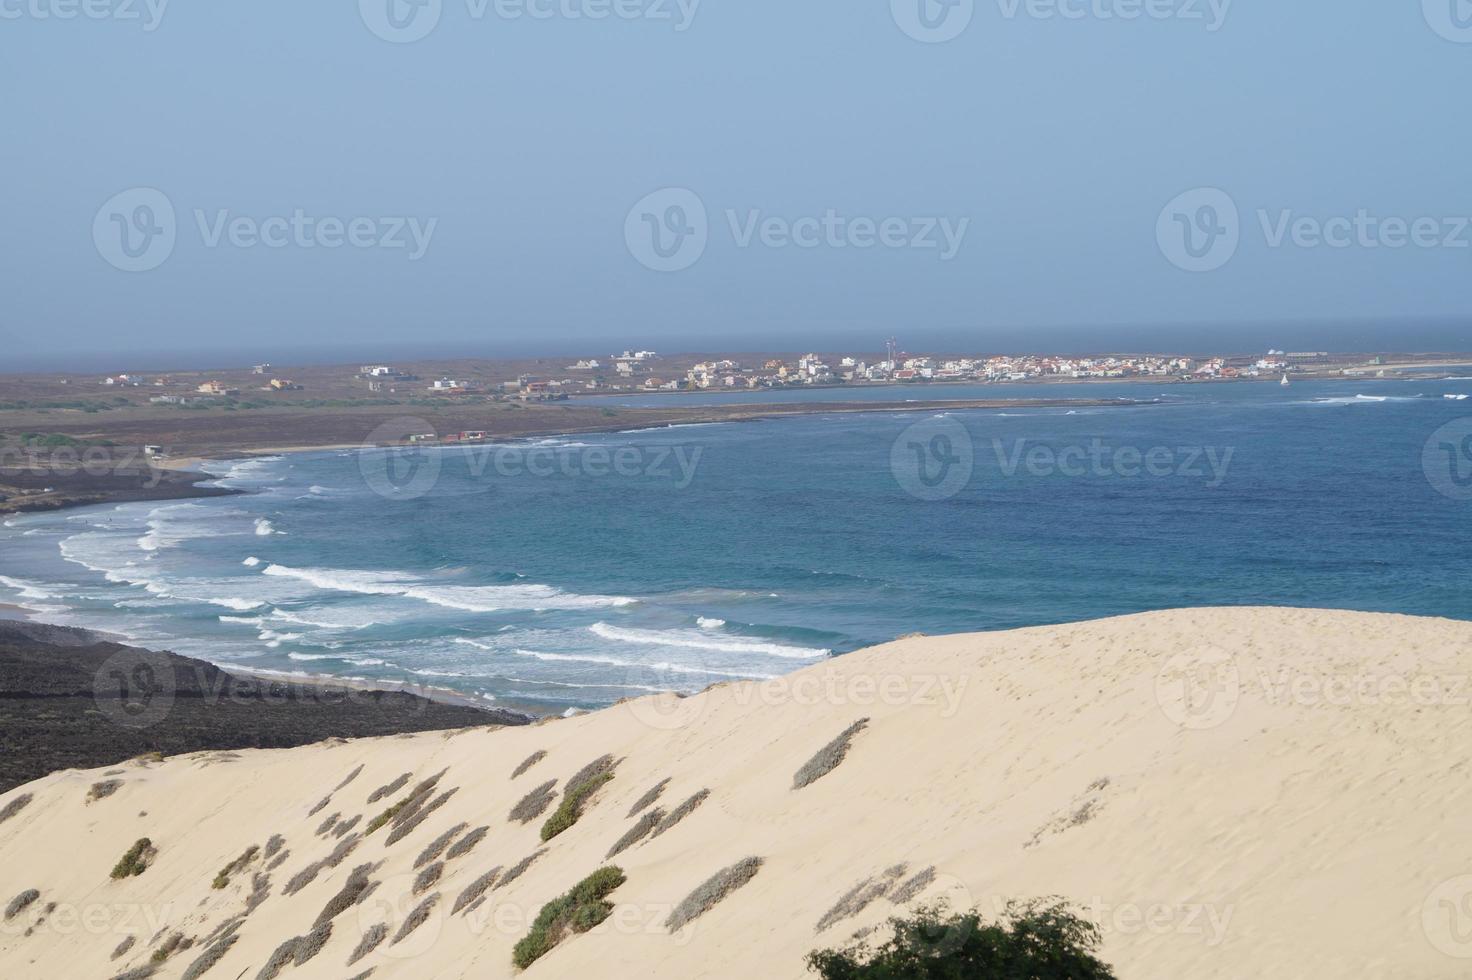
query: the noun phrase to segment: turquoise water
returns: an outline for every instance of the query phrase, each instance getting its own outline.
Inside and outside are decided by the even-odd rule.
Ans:
[[[1472,416],[1471,380],[1212,385],[1005,386],[1016,396],[1138,398],[1135,407],[844,414],[547,440],[500,447],[311,454],[217,465],[221,482],[250,492],[231,498],[97,508],[11,519],[0,532],[0,601],[27,605],[38,619],[108,629],[144,643],[251,669],[438,684],[498,702],[558,710],[593,707],[652,689],[697,690],[726,677],[767,677],[905,633],[989,630],[1199,604],[1294,604],[1472,618],[1471,456],[1458,421]],[[970,397],[951,387],[902,392],[909,397]]]

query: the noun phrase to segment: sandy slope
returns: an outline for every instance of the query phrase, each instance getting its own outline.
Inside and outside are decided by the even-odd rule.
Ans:
[[[304,933],[356,864],[383,861],[367,901],[338,915],[323,951],[281,977],[345,979],[375,966],[374,978],[511,976],[511,949],[542,905],[603,863],[606,850],[631,824],[630,805],[661,779],[671,780],[657,805],[669,809],[704,787],[711,797],[677,826],[617,857],[629,880],[612,895],[616,915],[590,934],[571,936],[526,972],[530,977],[803,977],[802,955],[882,921],[897,909],[886,896],[819,934],[815,924],[853,885],[903,862],[903,880],[933,865],[937,876],[915,901],[942,897],[991,911],[1011,899],[1060,893],[1084,907],[1106,932],[1105,956],[1125,978],[1465,977],[1472,968],[1472,800],[1472,623],[1341,612],[1237,609],[1180,611],[1008,633],[904,640],[810,668],[777,685],[725,685],[686,701],[650,698],[531,728],[418,735],[122,766],[124,785],[106,800],[83,802],[99,772],[59,772],[0,799],[31,791],[35,801],[0,827],[0,903],[33,886],[42,897],[0,930],[0,975],[16,978],[109,977],[147,962],[156,932],[178,930],[200,941],[171,957],[156,975],[180,977],[214,928],[242,909],[260,858],[221,891],[210,888],[214,873],[248,846],[282,833],[291,856],[270,874],[271,894],[240,926],[239,940],[205,977],[253,977],[280,942]],[[536,851],[540,822],[509,824],[508,810],[540,781],[565,779],[605,752],[622,760],[578,824],[550,842],[532,869],[467,916],[448,909],[472,879]],[[437,789],[459,790],[408,837],[388,847],[385,827],[292,897],[281,894],[288,878],[339,842],[313,833],[328,814],[372,817],[415,784],[369,806],[367,795],[403,772],[416,781],[448,768]],[[438,906],[419,930],[347,967],[362,930],[382,920],[395,932],[412,907],[413,861],[426,844],[459,822],[491,828],[479,846],[447,863]],[[750,855],[766,861],[755,878],[676,935],[662,925],[671,908],[714,872]],[[872,718],[836,771],[794,791],[793,773],[840,731],[862,716]],[[113,883],[107,871],[137,837],[149,835],[160,851],[144,875]],[[536,749],[548,756],[515,780],[510,772]],[[129,931],[140,937],[128,955],[108,958]],[[333,800],[315,817],[307,813],[328,792]]]

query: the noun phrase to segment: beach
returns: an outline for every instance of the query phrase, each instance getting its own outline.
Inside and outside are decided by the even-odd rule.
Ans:
[[[612,893],[613,915],[592,933],[570,935],[527,971],[528,976],[802,977],[808,951],[845,944],[916,904],[944,900],[997,916],[1009,901],[1061,895],[1102,929],[1102,956],[1122,977],[1221,980],[1252,976],[1450,977],[1472,952],[1448,911],[1468,893],[1460,783],[1472,731],[1466,700],[1472,625],[1448,620],[1299,609],[1189,609],[992,634],[907,639],[803,669],[779,682],[724,684],[688,699],[652,696],[536,727],[332,742],[289,750],[198,754],[86,772],[60,772],[0,797],[0,812],[23,795],[31,799],[0,826],[0,853],[12,891],[35,888],[40,898],[0,932],[0,962],[8,976],[115,975],[144,963],[176,932],[192,943],[162,959],[159,976],[177,976],[199,958],[219,953],[209,976],[254,975],[282,942],[307,933],[359,865],[374,889],[330,918],[331,931],[292,977],[515,977],[510,955],[542,905],[607,863],[628,879]],[[608,754],[614,769],[574,825],[549,841],[506,814],[544,780],[559,794],[574,773]],[[681,930],[666,926],[671,911],[705,880],[751,857],[760,868]],[[398,840],[394,826],[357,836],[393,800],[435,776],[435,808]],[[666,831],[607,854],[638,821],[630,807],[655,789],[664,814],[693,807]],[[473,843],[435,868],[439,880],[416,893],[416,858],[438,837],[450,843],[482,826]],[[456,901],[493,867],[505,871],[533,854],[531,865],[469,912]],[[141,836],[157,851],[141,875],[110,881],[107,870]],[[849,731],[839,763],[799,789],[793,779],[828,742]],[[274,866],[257,852],[215,889],[214,873],[275,834],[288,857]],[[336,851],[347,852],[286,895],[287,882]],[[383,944],[349,964],[363,937],[384,925]],[[87,801],[89,787],[106,778],[120,781],[105,799]],[[342,836],[321,828],[356,823]]]

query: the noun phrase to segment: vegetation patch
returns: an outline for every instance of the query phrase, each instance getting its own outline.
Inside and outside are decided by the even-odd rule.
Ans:
[[[637,815],[657,801],[661,796],[672,779],[665,778],[645,792],[631,807],[627,815],[631,818]]]
[[[510,778],[514,780],[528,771],[531,767],[545,758],[548,753],[544,750],[538,750],[528,757],[513,770]]]
[[[452,915],[460,913],[465,907],[471,905],[481,899],[488,890],[494,885],[501,870],[499,865],[479,877],[468,886],[457,898],[452,908]]]
[[[523,970],[551,950],[570,933],[583,933],[603,922],[612,912],[613,906],[605,897],[625,882],[626,878],[622,870],[614,866],[604,866],[590,875],[565,894],[543,906],[527,936],[517,943],[513,951],[513,964]]]
[[[333,927],[331,921],[320,924],[306,935],[298,939],[294,952],[294,966],[300,967],[317,955],[330,939]]]
[[[290,850],[284,850],[271,860],[267,866],[267,871],[273,871],[280,867],[290,856]]]
[[[369,876],[379,866],[372,863],[365,863],[353,869],[340,891],[328,901],[314,922],[314,928],[319,927],[329,922],[344,911],[361,902],[371,888]]]
[[[795,773],[792,788],[796,790],[807,786],[836,769],[844,760],[856,735],[867,727],[870,719],[862,718],[846,729],[832,741],[826,745]]]
[[[526,824],[540,816],[555,799],[556,780],[552,779],[538,786],[520,800],[509,813],[508,820]]]
[[[664,923],[674,933],[716,905],[732,892],[742,887],[753,879],[763,864],[763,858],[749,857],[718,872],[700,885],[678,904]]]
[[[497,889],[506,887],[523,875],[532,865],[538,859],[546,853],[546,849],[541,849],[523,859],[506,872],[495,886]]]
[[[710,789],[702,789],[683,802],[657,824],[652,833],[650,839],[660,836],[675,826],[701,805],[710,795]]]
[[[147,963],[143,965],[129,970],[121,974],[116,975],[112,980],[144,980],[153,976],[156,972],[157,966],[151,963]]]
[[[370,953],[382,944],[388,933],[388,923],[377,923],[364,931],[358,945],[348,959],[347,964],[352,965]]]
[[[85,802],[89,804],[92,802],[107,798],[115,793],[123,784],[123,779],[108,779],[91,784]]]
[[[33,799],[33,795],[29,793],[24,793],[9,801],[0,811],[0,823],[3,823],[13,817],[28,805]]]
[[[416,877],[412,887],[412,894],[416,896],[426,892],[436,884],[442,876],[445,866],[443,861],[437,861],[422,869]]]
[[[907,871],[906,864],[899,864],[889,868],[876,878],[865,878],[843,895],[818,921],[815,931],[822,932],[838,922],[857,915],[875,900],[885,895]]]
[[[335,812],[325,819],[318,827],[314,833],[318,836],[323,836],[332,830],[341,816],[341,812]]]
[[[490,828],[486,826],[481,826],[467,833],[464,837],[449,848],[445,855],[446,860],[452,860],[469,853],[487,836]]]
[[[917,897],[936,880],[936,870],[934,866],[930,866],[917,873],[894,889],[888,896],[890,902],[896,905],[905,905]]]
[[[285,838],[278,834],[273,834],[268,840],[264,850],[264,857],[268,859],[273,858],[276,854],[280,852],[285,843]]]
[[[559,806],[543,825],[540,831],[541,841],[549,841],[571,827],[581,818],[585,805],[597,790],[614,777],[611,771],[603,771],[580,783],[570,785]]]
[[[331,801],[331,795],[323,798],[310,809],[307,814],[308,817],[314,816],[328,805]]]
[[[1083,825],[1091,820],[1103,807],[1102,793],[1110,784],[1110,780],[1106,776],[1090,784],[1081,795],[1063,811],[1041,826],[1023,846],[1025,850],[1040,843],[1044,837],[1063,833],[1071,828]]]
[[[294,894],[312,882],[326,866],[324,861],[316,861],[306,866],[289,880],[283,889],[283,894],[289,896]]]
[[[646,813],[623,835],[612,846],[607,853],[606,857],[611,858],[647,837],[665,817],[665,813],[660,807]]]
[[[401,925],[390,944],[395,945],[402,941],[425,922],[429,918],[440,897],[436,892],[426,899],[409,914]]]
[[[824,980],[944,980],[975,977],[1022,978],[1029,980],[1116,980],[1111,968],[1096,957],[1101,937],[1097,927],[1072,913],[1059,899],[1009,905],[1001,921],[986,924],[976,910],[947,916],[942,908],[922,909],[908,919],[891,919],[891,937],[876,949],[861,945],[842,950],[819,950],[808,955],[807,966]]]
[[[445,791],[433,800],[417,809],[408,817],[397,823],[385,842],[385,846],[390,846],[414,831],[420,825],[435,811],[442,806],[458,791],[457,787]]]
[[[411,773],[405,772],[390,782],[373,791],[368,797],[366,803],[372,804],[396,792],[404,786],[412,777]]]
[[[14,897],[7,906],[4,912],[4,920],[8,921],[14,918],[35,902],[41,896],[37,889],[27,889]]]
[[[351,783],[360,775],[364,767],[361,763],[341,781],[334,790],[334,793],[344,788]]]
[[[355,833],[341,840],[323,862],[327,867],[336,868],[354,851],[361,841],[361,836]]]
[[[255,980],[274,980],[286,966],[294,960],[297,947],[303,937],[294,937],[279,945],[256,975]]]
[[[150,957],[150,961],[156,964],[160,964],[166,961],[176,951],[188,950],[193,944],[193,940],[186,938],[182,932],[173,932],[160,947],[154,950]]]
[[[417,869],[439,858],[455,837],[468,825],[462,822],[443,833],[428,844],[415,859],[414,866]]]
[[[392,821],[395,826],[415,813],[425,803],[444,771],[422,782],[407,794],[370,821],[365,830],[365,835],[369,835]]]
[[[113,951],[110,958],[115,960],[121,957],[131,950],[136,943],[137,936],[133,935],[129,935],[123,939]]]
[[[331,833],[334,838],[342,838],[355,827],[356,827],[361,820],[361,815],[356,815],[349,820],[345,821],[339,821],[332,829]]]
[[[270,875],[263,873],[258,873],[253,876],[252,883],[252,889],[247,898],[243,914],[248,915],[254,912],[270,896]]]
[[[232,932],[221,939],[204,951],[182,974],[181,980],[196,980],[215,965],[222,959],[239,939],[238,934]]]
[[[120,859],[111,871],[111,879],[118,880],[144,874],[157,852],[150,839],[145,837],[138,839]]]
[[[257,846],[251,844],[241,855],[224,866],[217,874],[212,884],[213,889],[223,889],[227,887],[232,876],[239,871],[243,870],[256,856],[259,851]]]

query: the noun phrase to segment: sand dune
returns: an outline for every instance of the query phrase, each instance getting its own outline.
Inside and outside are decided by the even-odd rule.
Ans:
[[[1012,900],[1059,894],[1075,903],[1104,930],[1103,956],[1125,978],[1458,977],[1472,973],[1472,836],[1467,835],[1472,719],[1472,623],[1323,611],[1212,608],[983,635],[907,639],[810,667],[776,683],[723,685],[691,699],[654,697],[527,728],[420,734],[271,751],[208,753],[50,776],[0,797],[0,904],[32,888],[40,894],[0,926],[0,975],[16,978],[111,977],[149,965],[156,951],[174,947],[154,975],[181,978],[204,954],[220,953],[207,978],[256,977],[286,941],[309,934],[331,899],[342,894],[329,934],[283,950],[282,978],[453,978],[513,976],[512,950],[542,906],[606,863],[623,869],[611,917],[588,933],[569,935],[525,971],[529,977],[803,977],[807,951],[842,944],[903,908],[943,898],[990,912]],[[538,833],[574,775],[609,754],[613,779],[595,785],[577,822],[544,844]],[[677,932],[665,925],[676,907],[713,875],[751,857],[755,874]],[[113,881],[108,872],[144,836],[156,850],[143,873]],[[522,798],[554,778],[548,809],[524,824],[507,819]],[[664,810],[667,829],[605,855],[652,810]],[[376,831],[360,837],[378,814],[439,773],[437,782]],[[480,904],[454,912],[460,895],[495,867],[502,868]],[[846,755],[839,749],[795,779],[821,749],[854,727]],[[387,938],[355,963],[348,958],[380,924]],[[90,787],[119,779],[109,796],[87,802]],[[315,878],[286,895],[291,880],[315,864]],[[663,791],[636,816],[629,811],[661,783]],[[525,871],[503,885],[508,870],[541,851]]]

